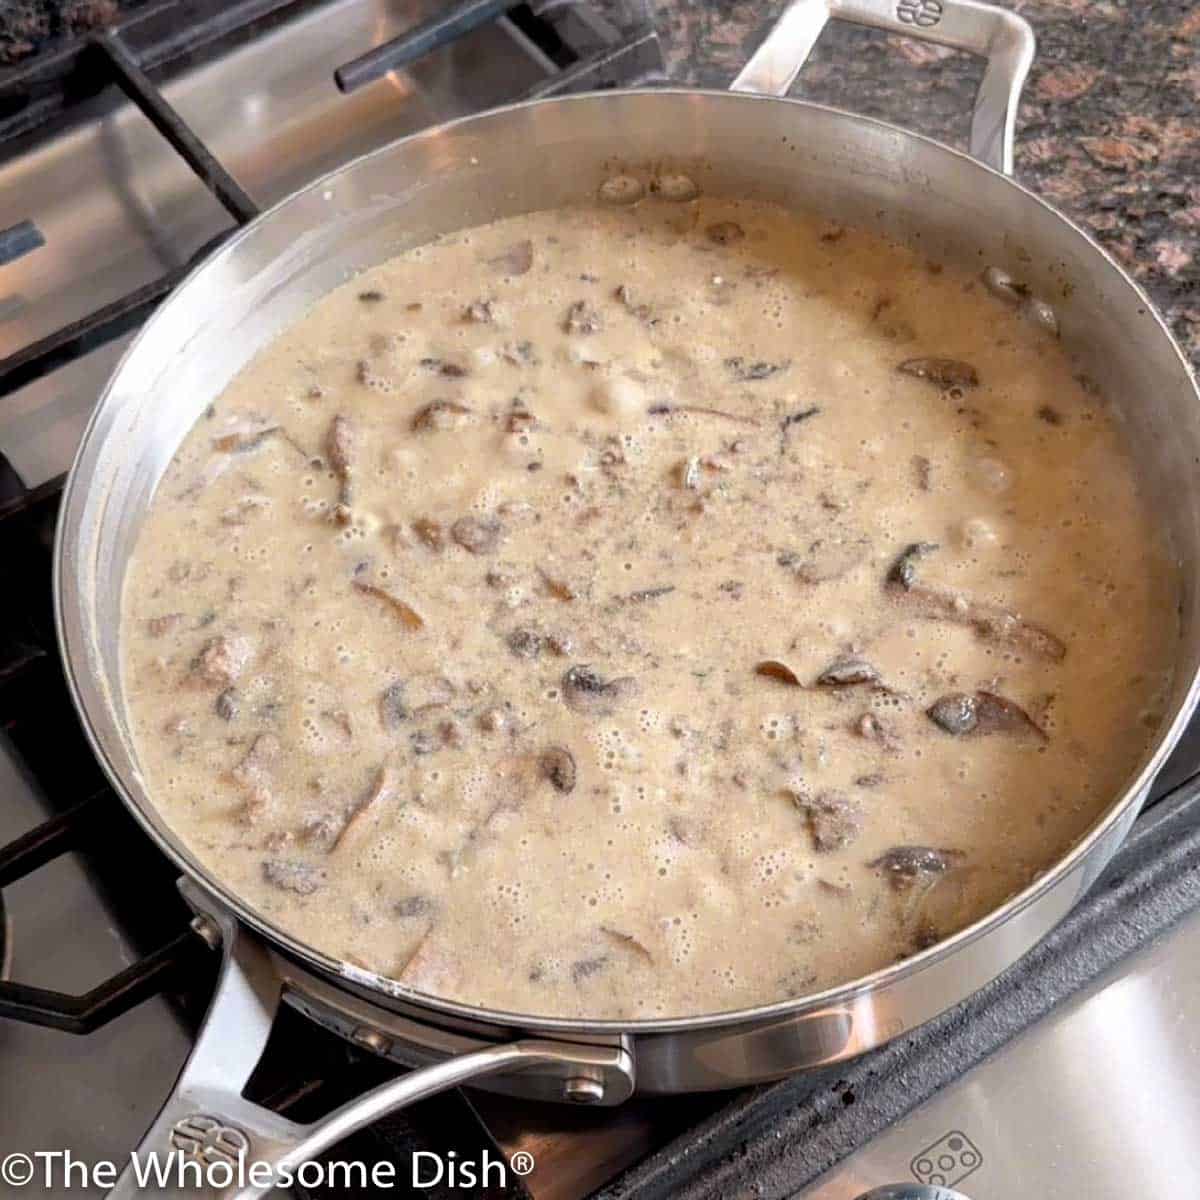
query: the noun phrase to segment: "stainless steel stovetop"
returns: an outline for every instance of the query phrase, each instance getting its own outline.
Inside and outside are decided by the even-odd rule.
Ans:
[[[799,1196],[815,1200],[852,1200],[882,1185],[954,1189],[973,1200],[1075,1200],[1200,1194],[1200,921],[1195,867],[1158,875],[1133,855],[1123,870],[1167,896],[1150,920],[1127,878],[1099,887],[1074,943],[1064,940],[1060,968],[1037,962],[996,998],[859,1064],[732,1097],[685,1098],[586,1116],[482,1096],[435,1110],[427,1125],[475,1118],[502,1150],[534,1149],[542,1165],[515,1196],[570,1200],[596,1191],[607,1200]],[[360,153],[432,123],[513,99],[554,81],[564,65],[517,20],[504,18],[346,97],[332,83],[335,68],[441,8],[434,0],[333,0],[297,6],[297,14],[167,78],[164,95],[261,206]],[[102,97],[89,102],[88,119],[0,146],[0,230],[33,219],[46,244],[0,269],[0,356],[4,356],[183,264],[230,222],[226,213],[134,106]],[[192,1044],[196,1009],[159,996],[84,1038],[0,1020],[0,1151],[69,1148],[83,1160],[121,1159],[147,1127]],[[12,972],[24,982],[80,992],[145,952],[85,858],[71,854],[5,890]],[[0,399],[0,452],[23,486],[50,497],[16,529],[0,519],[0,560],[11,536],[42,543],[54,508],[51,481],[65,472],[96,394],[128,338],[119,338]],[[626,5],[616,26],[608,0],[534,4],[585,60],[619,50],[615,79],[643,83],[660,64],[654,39],[626,33],[646,17],[643,7]],[[1155,793],[1167,799],[1139,823],[1146,845],[1166,829],[1182,845],[1200,828],[1200,725],[1173,757]],[[11,741],[0,733],[0,847],[62,808]],[[9,684],[0,652],[0,728],[22,729],[25,683]],[[0,591],[0,620],[25,619],[21,591],[11,577]],[[43,609],[46,580],[22,581],[32,608]],[[45,637],[39,687],[53,687],[52,646]],[[413,1144],[390,1131],[361,1152]],[[0,1199],[31,1193],[0,1182]]]

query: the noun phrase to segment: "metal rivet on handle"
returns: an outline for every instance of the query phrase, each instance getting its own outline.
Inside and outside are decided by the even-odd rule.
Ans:
[[[383,1056],[387,1055],[393,1046],[391,1040],[379,1031],[372,1028],[363,1026],[353,1030],[350,1037],[354,1043],[373,1053]]]
[[[563,1098],[569,1102],[579,1104],[595,1104],[604,1098],[604,1082],[600,1079],[582,1075],[569,1077],[565,1082],[563,1088]]]
[[[206,915],[201,914],[194,917],[190,924],[191,929],[208,945],[210,949],[216,950],[220,947],[222,940],[220,928],[214,920]]]

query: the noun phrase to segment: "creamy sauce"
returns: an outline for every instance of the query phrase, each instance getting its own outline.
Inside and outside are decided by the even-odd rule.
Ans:
[[[1114,799],[1158,728],[1174,642],[1175,573],[1141,496],[1113,414],[1046,331],[973,278],[867,234],[759,205],[704,199],[539,213],[444,237],[361,276],[327,297],[249,365],[190,433],[161,482],[128,575],[122,630],[126,692],[148,793],[204,865],[278,926],[318,949],[440,996],[528,1013],[614,1017],[686,1016],[797,996],[895,962],[980,917],[1053,863]]]

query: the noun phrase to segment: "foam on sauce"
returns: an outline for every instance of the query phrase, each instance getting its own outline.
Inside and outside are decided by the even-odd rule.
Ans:
[[[1114,416],[1049,335],[970,277],[868,234],[751,203],[703,199],[537,213],[445,237],[365,273],[326,298],[247,367],[188,436],[162,481],[129,570],[122,625],[126,692],[146,785],[172,827],[208,868],[277,925],[321,950],[443,997],[533,1013],[633,1018],[711,1012],[801,995],[894,962],[982,915],[1054,862],[1115,798],[1157,729],[1170,675],[1177,576],[1139,489]]]

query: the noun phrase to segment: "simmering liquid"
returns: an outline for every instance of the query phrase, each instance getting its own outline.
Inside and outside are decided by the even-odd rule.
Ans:
[[[1158,727],[1170,672],[1177,581],[1109,408],[1024,304],[874,235],[749,202],[654,197],[635,205],[540,212],[447,236],[367,272],[325,298],[235,378],[186,439],[160,484],[128,574],[122,628],[126,693],[145,784],[172,828],[210,870],[280,928],[330,954],[445,998],[540,1014],[633,1018],[710,1012],[798,996],[912,955],[987,912],[1059,858],[1116,796]]]

